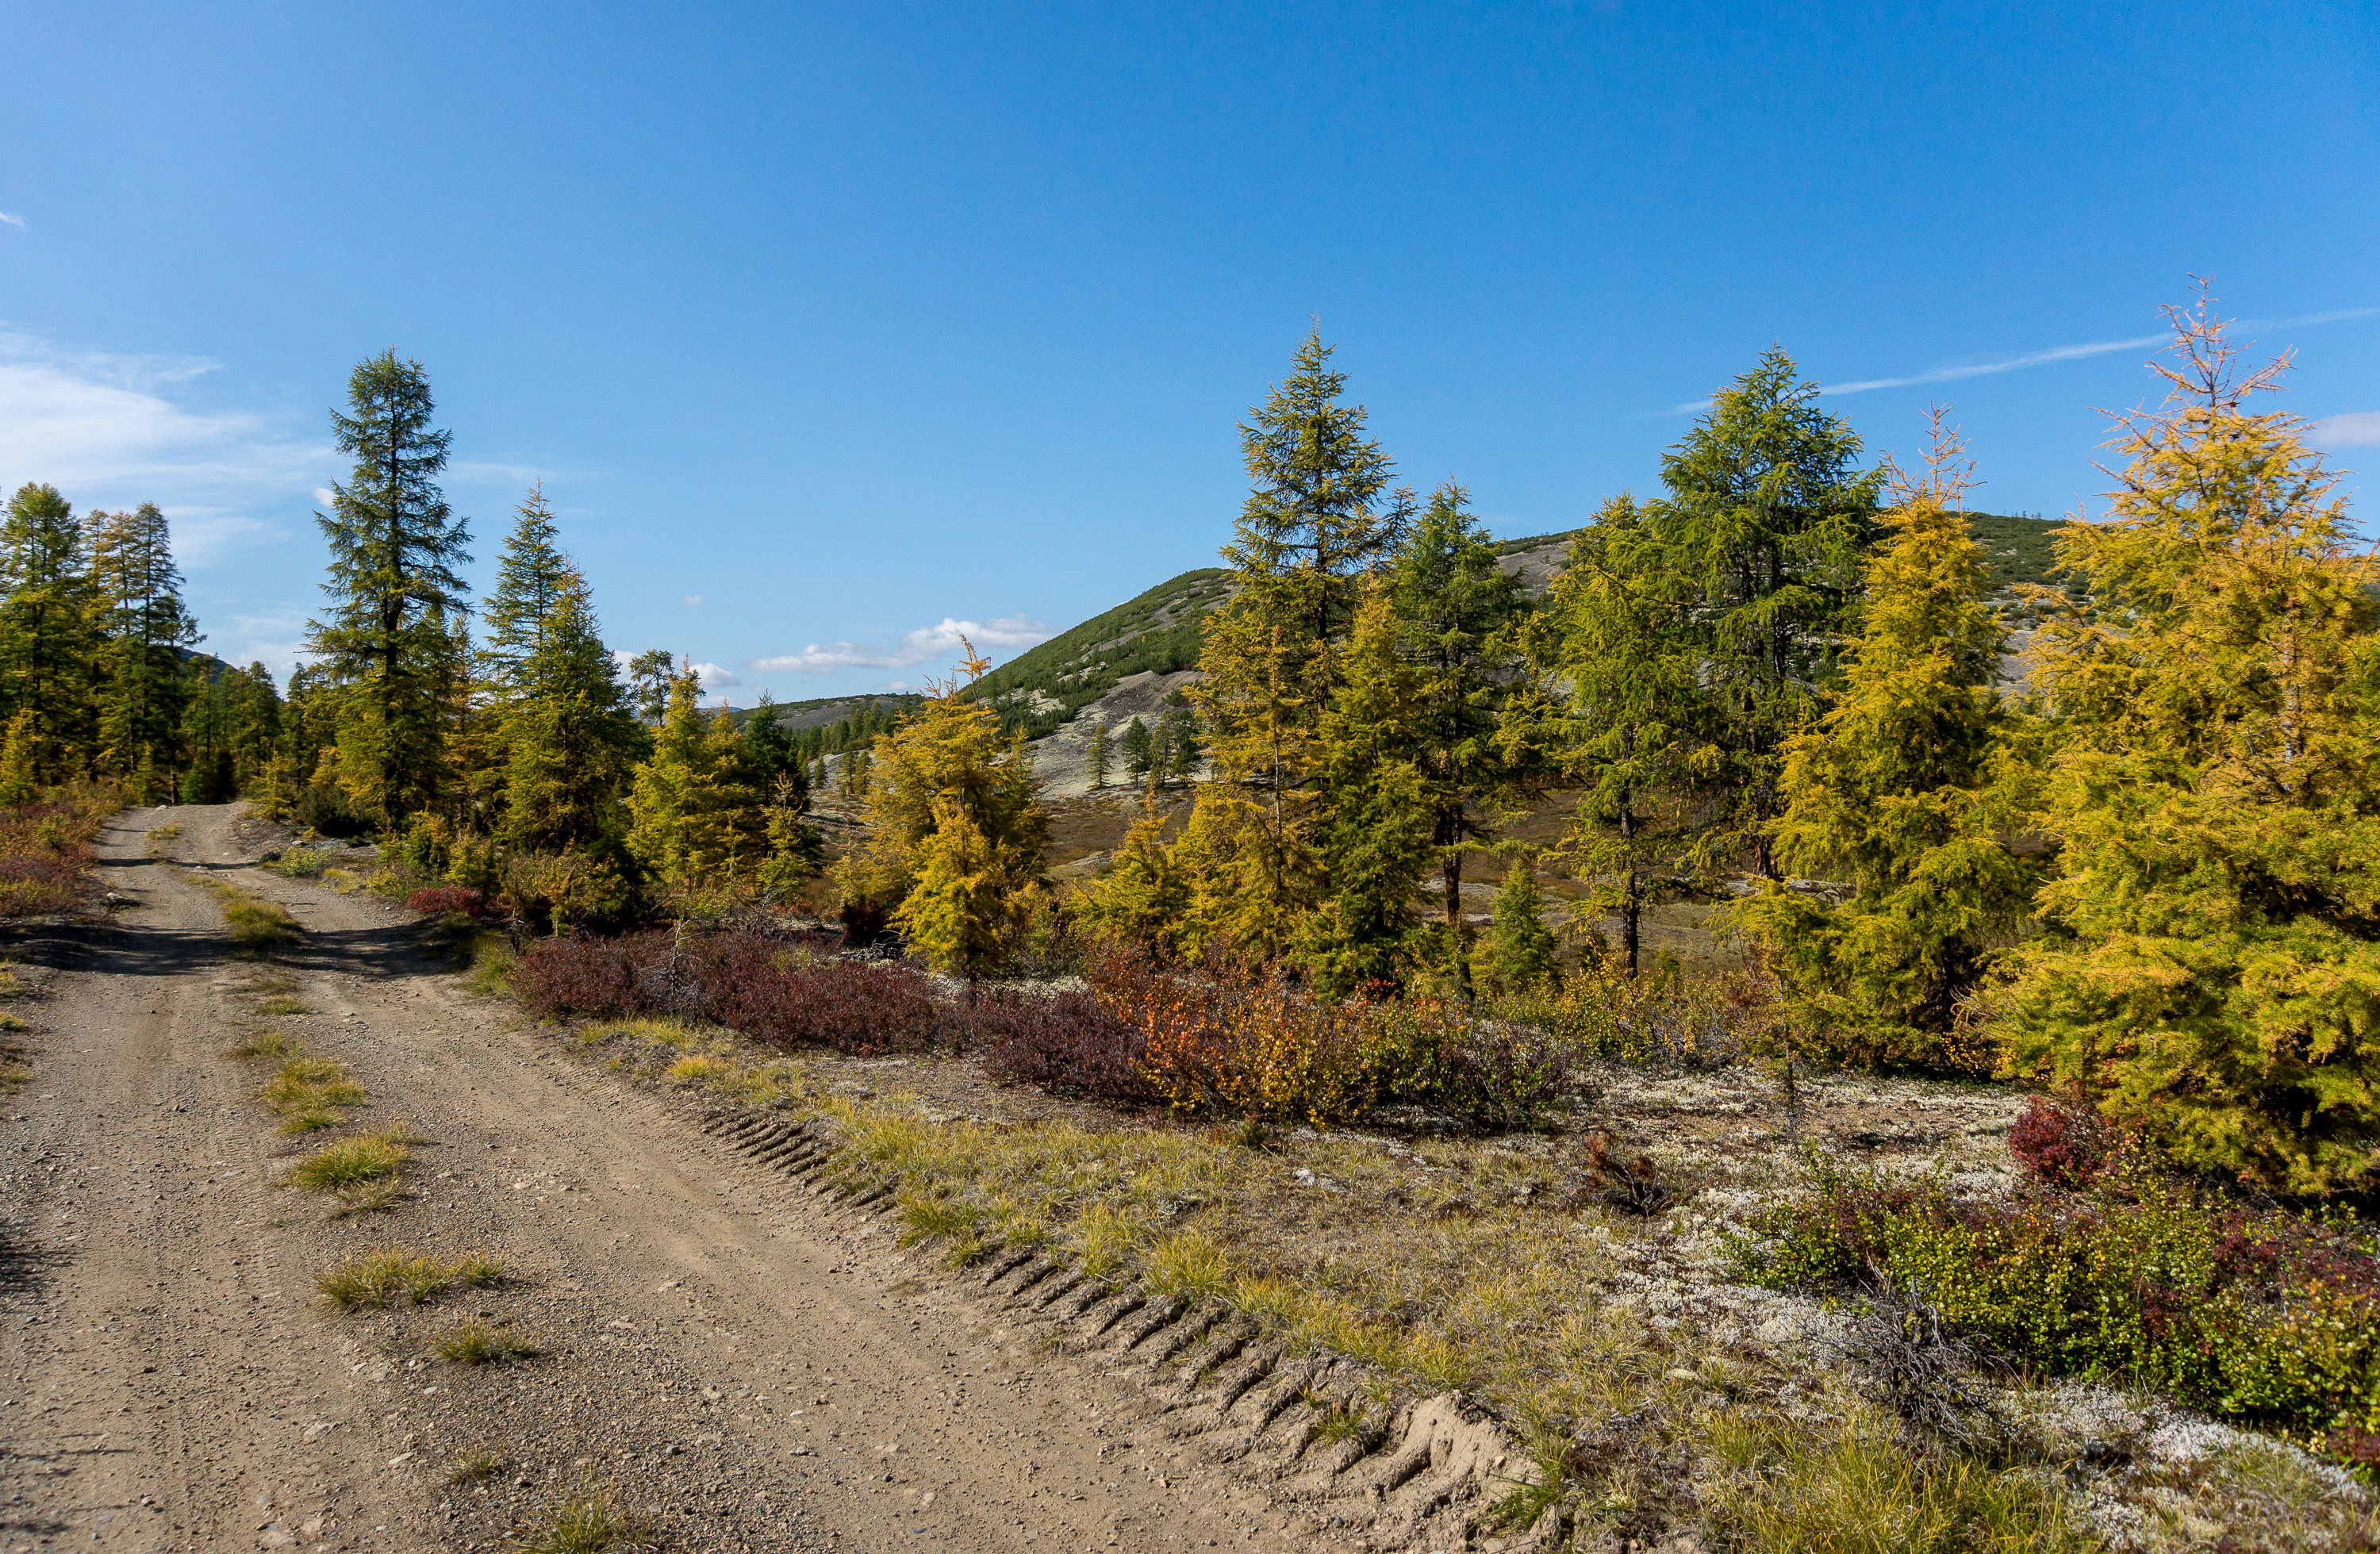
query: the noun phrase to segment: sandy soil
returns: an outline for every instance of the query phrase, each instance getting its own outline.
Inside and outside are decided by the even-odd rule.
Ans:
[[[736,1549],[1296,1548],[1305,1534],[1257,1491],[1193,1461],[1142,1422],[1132,1384],[1071,1358],[893,1244],[883,1221],[826,1210],[806,1186],[702,1135],[678,1106],[565,1057],[492,1004],[468,997],[411,914],[250,868],[229,807],[129,813],[103,838],[103,877],[131,901],[105,922],[29,930],[14,946],[30,1080],[0,1111],[0,1548],[485,1548],[518,1536],[575,1485],[610,1485],[665,1547]],[[278,1028],[346,1064],[371,1095],[349,1130],[406,1122],[416,1138],[405,1197],[389,1210],[346,1216],[280,1182],[304,1143],[282,1138],[255,1095],[271,1066],[224,1056],[247,1032]],[[515,1277],[411,1310],[340,1316],[314,1298],[314,1275],[355,1252],[389,1245],[503,1255]],[[214,900],[185,878],[204,870],[289,906],[306,936],[263,966],[234,954]],[[431,1339],[473,1313],[543,1343],[540,1358],[472,1368],[430,1357]],[[260,979],[277,976],[310,1013],[263,1016]],[[492,1477],[451,1483],[455,1464],[478,1455],[504,1462]],[[152,862],[145,832],[170,820],[183,832]]]

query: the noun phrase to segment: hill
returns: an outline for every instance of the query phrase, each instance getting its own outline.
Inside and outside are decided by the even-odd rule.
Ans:
[[[1228,569],[1209,566],[1183,573],[1033,649],[988,674],[968,693],[1000,707],[1005,722],[1036,739],[1071,720],[1078,710],[1106,695],[1122,679],[1146,671],[1167,674],[1194,667],[1199,655],[1203,618],[1230,597],[1232,588]]]

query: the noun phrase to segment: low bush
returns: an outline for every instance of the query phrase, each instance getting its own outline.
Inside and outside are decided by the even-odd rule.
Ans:
[[[455,885],[441,885],[414,890],[406,896],[405,905],[410,910],[426,915],[442,916],[448,913],[457,913],[476,918],[487,915],[487,902],[480,891]]]
[[[1579,1045],[1562,1034],[1541,1026],[1481,1017],[1443,1003],[1427,1002],[1381,1008],[1375,1016],[1388,1040],[1382,1045],[1397,1054],[1390,1086],[1395,1099],[1452,1114],[1480,1131],[1514,1131],[1538,1126],[1554,1108],[1587,1087]]]
[[[540,941],[524,953],[514,975],[516,990],[542,1017],[679,1016],[711,1020],[757,1038],[788,1046],[826,1046],[854,1056],[957,1044],[963,1029],[962,1016],[936,998],[930,978],[905,965],[820,958],[814,942],[759,933],[734,933],[697,939],[658,931],[613,939],[575,938]]]
[[[294,845],[281,849],[275,854],[261,860],[260,866],[272,872],[294,879],[315,879],[322,876],[330,855],[327,849]]]
[[[979,994],[969,1012],[974,1038],[984,1046],[986,1071],[1001,1080],[1035,1085],[1111,1104],[1141,1105],[1160,1099],[1148,1073],[1145,1032],[1087,989],[1068,989],[1047,995],[1007,989]]]
[[[1144,1072],[1159,1097],[1177,1111],[1218,1111],[1247,1117],[1299,1120],[1321,1127],[1364,1115],[1382,1098],[1383,1079],[1396,1065],[1390,1038],[1366,1007],[1309,998],[1276,970],[1252,970],[1216,961],[1189,975],[1163,971],[1135,956],[1102,960],[1088,979],[1101,1003],[1138,1031],[1145,1045]]]
[[[76,783],[54,790],[32,803],[0,807],[0,918],[51,915],[71,909],[77,902],[84,873],[96,858],[91,845],[106,818],[123,807],[123,793],[113,784]]]
[[[2120,1379],[2158,1387],[2211,1412],[2274,1427],[2352,1456],[2358,1439],[2380,1433],[2380,1264],[2352,1225],[2251,1209],[2131,1166],[2109,1170],[2086,1196],[2035,1187],[2008,1202],[1984,1203],[1955,1197],[1939,1180],[1912,1184],[1821,1169],[1809,1199],[1766,1214],[1736,1245],[1745,1271],[1771,1284],[1914,1290],[1949,1323],[2027,1364],[2053,1373]]]
[[[2010,1126],[2009,1143],[2011,1152],[2038,1178],[2056,1186],[2075,1189],[2088,1187],[2107,1169],[2117,1151],[2119,1137],[2104,1118],[2085,1106],[2034,1097]]]

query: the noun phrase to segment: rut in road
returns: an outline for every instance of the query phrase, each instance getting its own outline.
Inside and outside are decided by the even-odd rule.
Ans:
[[[573,1488],[604,1488],[663,1546],[726,1549],[1315,1548],[1338,1514],[1312,1515],[1175,1439],[1141,1384],[1094,1354],[1075,1355],[927,1256],[898,1250],[881,1220],[826,1207],[802,1180],[745,1162],[670,1104],[573,1060],[498,1006],[468,997],[412,914],[256,869],[232,806],[133,811],[103,837],[102,876],[132,902],[104,923],[30,930],[18,941],[33,1080],[6,1103],[5,1244],[0,1244],[1,1544],[9,1548],[487,1548],[520,1534]],[[363,1213],[284,1184],[293,1160],[325,1136],[283,1137],[256,1095],[272,1066],[223,1054],[273,1031],[343,1066],[369,1097],[329,1138],[378,1130],[410,1138],[401,1197]],[[492,1289],[444,1291],[425,1305],[340,1315],[315,1299],[314,1277],[348,1257],[396,1245],[443,1259],[492,1253],[512,1271]],[[235,954],[215,901],[193,878],[223,880],[289,908],[303,937],[261,962]],[[433,1357],[440,1336],[470,1320],[542,1350],[535,1358],[472,1366]],[[150,831],[170,822],[182,833],[152,858]]]

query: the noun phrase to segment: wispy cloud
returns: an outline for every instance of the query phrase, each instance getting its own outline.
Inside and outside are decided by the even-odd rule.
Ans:
[[[2309,431],[2308,441],[2317,447],[2327,449],[2380,446],[2380,411],[2338,413],[2314,420]]]
[[[2172,339],[2169,332],[2125,338],[2057,346],[1998,359],[1943,366],[1907,375],[1850,381],[1821,385],[1823,395],[1837,396],[1885,389],[1946,382],[2161,346]],[[2270,320],[2237,320],[2228,324],[2234,335],[2277,328],[2304,327],[2380,315],[2380,308],[2362,307]],[[1710,398],[1670,407],[1671,414],[1698,414],[1711,406]]]
[[[28,230],[25,219],[20,215],[0,211],[0,222],[14,226],[19,230]]]
[[[281,532],[238,516],[241,507],[310,492],[337,463],[331,447],[298,439],[258,414],[195,409],[178,402],[174,392],[216,370],[218,364],[201,358],[69,350],[21,333],[0,330],[0,486],[32,480],[57,484],[82,506],[107,506],[155,499],[202,537],[212,533],[216,558]]]
[[[891,650],[849,641],[807,646],[801,652],[758,659],[754,667],[771,673],[827,673],[856,667],[905,668],[949,657],[960,649],[962,636],[980,650],[1019,650],[1037,645],[1057,634],[1048,625],[1019,614],[981,622],[946,617],[940,623],[906,632],[898,646]]]

